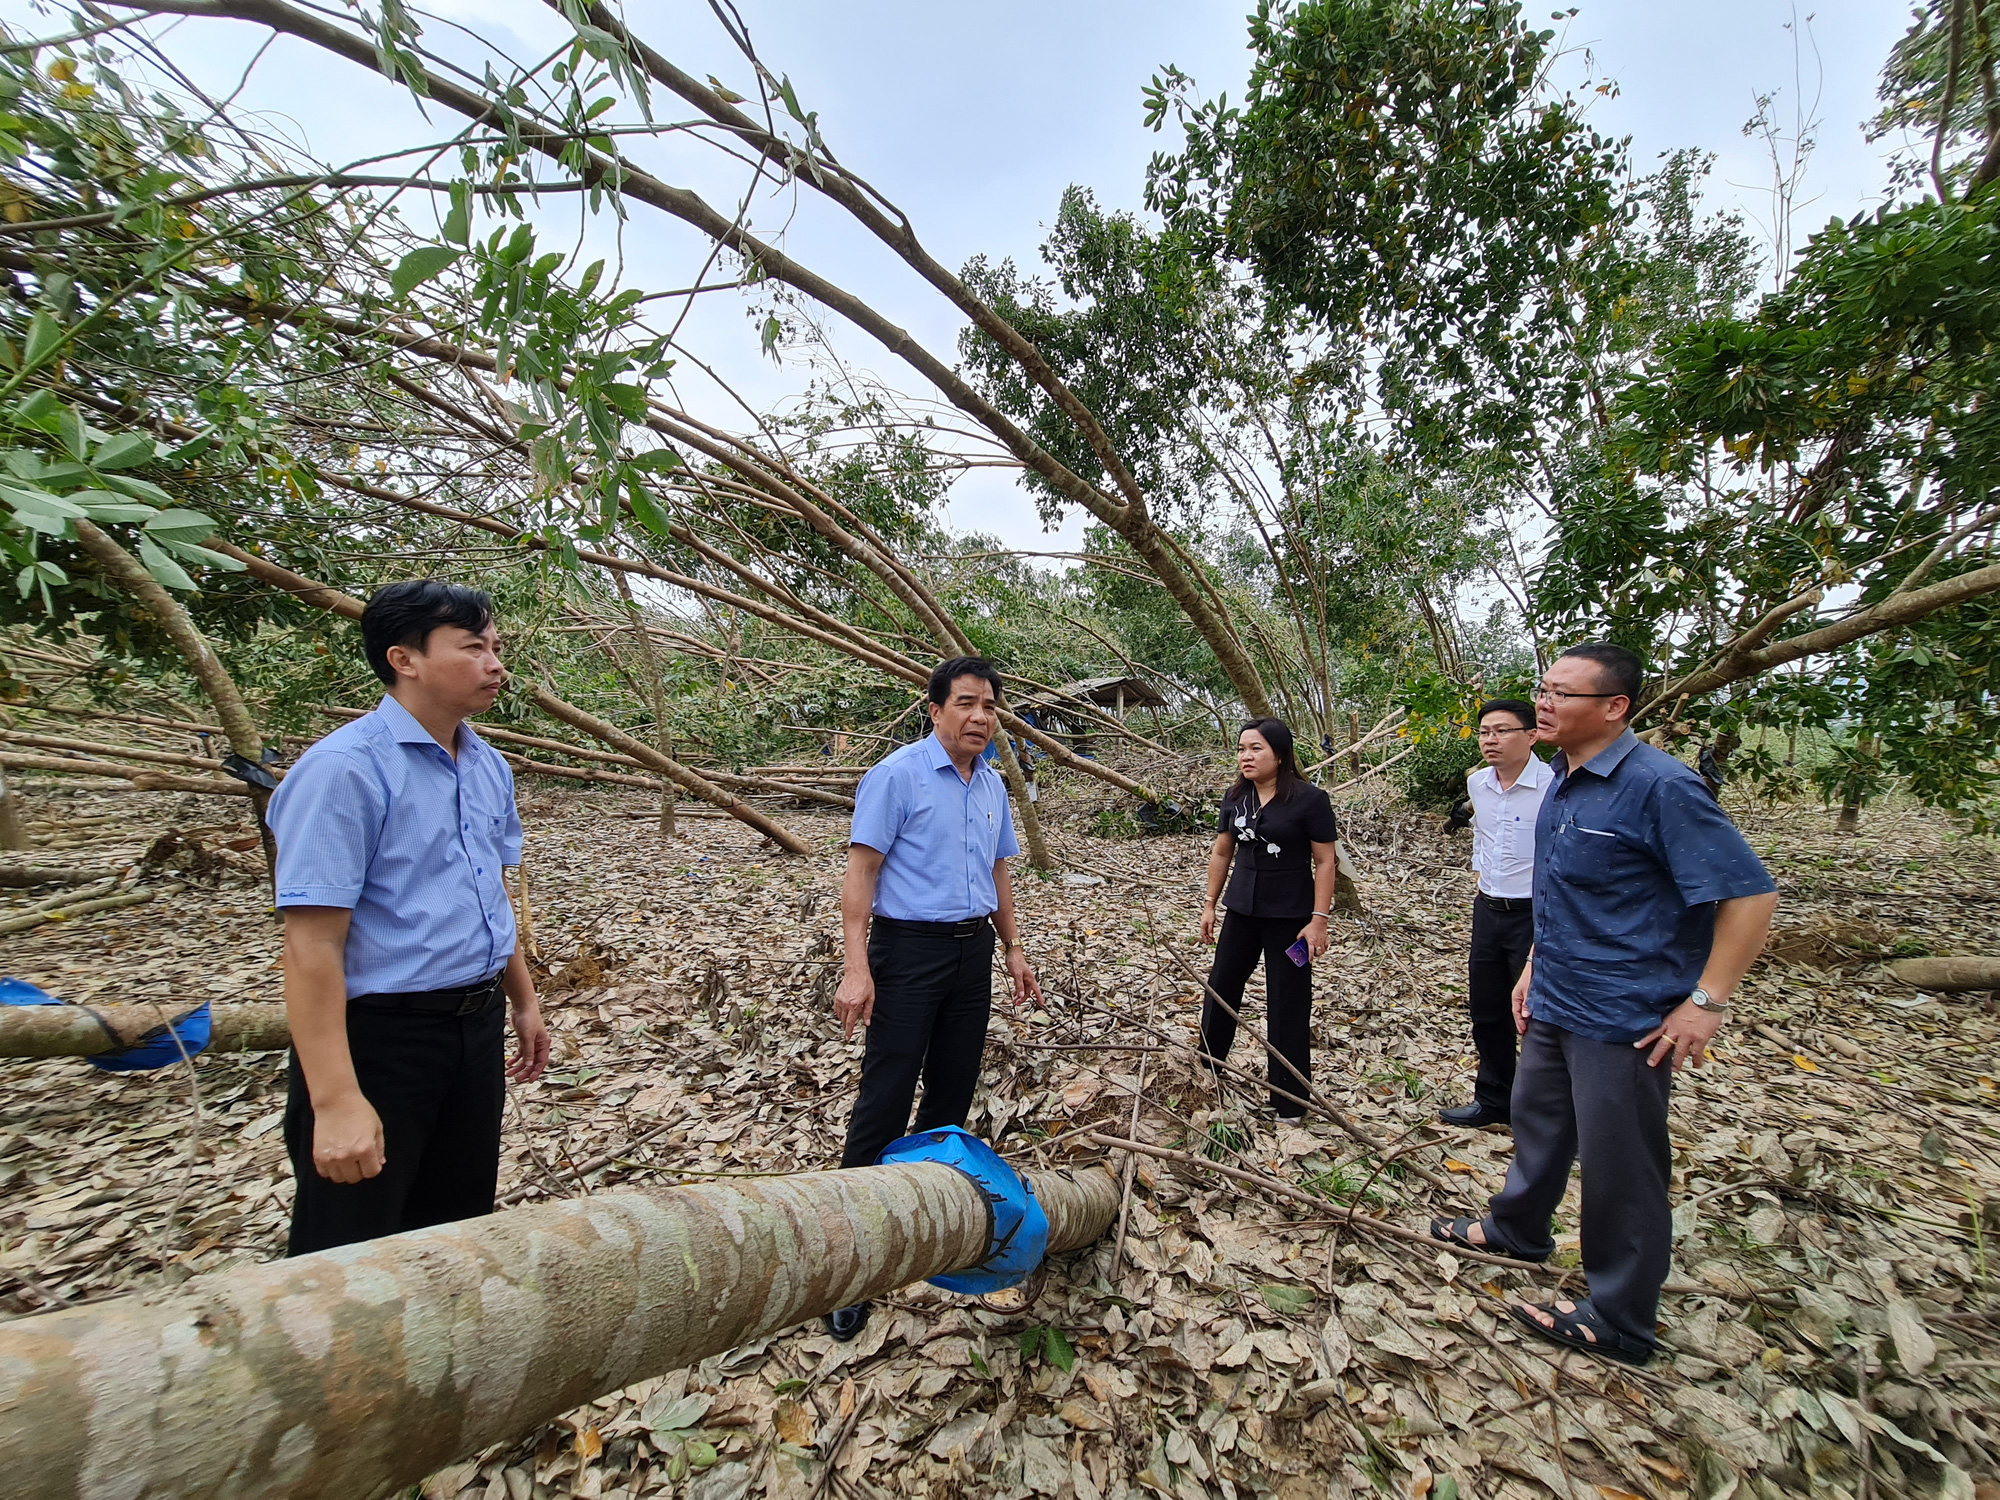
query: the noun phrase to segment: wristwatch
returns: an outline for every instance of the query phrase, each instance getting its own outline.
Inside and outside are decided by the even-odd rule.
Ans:
[[[1687,998],[1692,1004],[1708,1013],[1719,1015],[1727,1015],[1730,1010],[1730,1003],[1712,998],[1705,989],[1698,987]]]

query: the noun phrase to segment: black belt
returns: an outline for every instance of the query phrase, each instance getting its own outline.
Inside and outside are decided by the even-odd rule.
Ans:
[[[489,978],[469,986],[418,992],[384,992],[351,997],[348,1003],[374,1009],[405,1010],[466,1016],[480,1014],[502,995],[502,970]]]
[[[924,935],[960,939],[974,938],[988,930],[990,923],[987,914],[955,922],[920,921],[892,918],[876,913],[874,920],[891,929],[908,931]]]
[[[1478,900],[1485,902],[1494,910],[1502,912],[1525,911],[1532,911],[1532,898],[1510,898],[1494,896],[1481,891],[1477,895]]]

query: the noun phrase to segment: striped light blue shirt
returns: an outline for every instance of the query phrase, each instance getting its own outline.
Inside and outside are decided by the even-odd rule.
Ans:
[[[268,805],[268,817],[277,845],[277,905],[342,907],[353,913],[344,950],[348,995],[455,988],[489,977],[502,968],[515,949],[517,927],[500,870],[520,861],[522,842],[511,769],[467,724],[462,727],[455,761],[399,702],[386,696],[376,712],[341,727],[310,747],[284,778]]]
[[[1005,784],[998,771],[977,760],[969,783],[962,778],[936,735],[894,751],[871,767],[857,787],[851,842],[879,850],[884,855],[872,908],[877,915],[909,921],[958,921],[993,913],[998,903],[993,867],[997,860],[1019,854]]]

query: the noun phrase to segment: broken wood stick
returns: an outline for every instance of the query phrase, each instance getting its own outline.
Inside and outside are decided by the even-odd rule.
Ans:
[[[855,1303],[880,1298],[921,1279],[977,1266],[990,1251],[993,1211],[983,1189],[942,1163],[911,1163],[652,1190],[624,1190],[520,1208],[271,1263],[231,1266],[181,1284],[0,1323],[0,1456],[11,1492],[51,1500],[113,1493],[205,1500],[254,1495],[336,1500],[395,1494],[461,1457],[524,1434],[578,1405]],[[1077,1251],[1100,1239],[1117,1211],[1117,1184],[1103,1166],[1026,1174],[1049,1223],[1048,1254]]]
[[[183,888],[178,882],[159,887],[76,901],[72,904],[55,906],[0,920],[0,935],[29,930],[51,921],[64,921],[104,911],[118,909],[147,902],[159,895],[176,893]],[[22,1008],[8,1007],[9,1011]]]
[[[94,1056],[132,1046],[148,1032],[189,1010],[196,1002],[178,999],[151,1003],[84,1006],[75,1004],[0,1007],[0,1058],[45,1058]],[[290,1046],[290,1035],[285,1006],[279,1002],[211,1005],[211,1039],[208,1050],[226,1052],[279,1051]]]

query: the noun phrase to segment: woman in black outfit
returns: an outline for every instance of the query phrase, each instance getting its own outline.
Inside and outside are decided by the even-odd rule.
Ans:
[[[1202,1048],[1209,1060],[1225,1059],[1233,1042],[1244,989],[1261,953],[1265,967],[1269,1040],[1297,1075],[1275,1057],[1268,1059],[1272,1107],[1281,1120],[1301,1119],[1310,1071],[1311,961],[1324,953],[1329,943],[1328,916],[1336,882],[1336,821],[1327,793],[1299,776],[1291,731],[1281,720],[1267,718],[1245,724],[1238,741],[1238,779],[1224,798],[1208,864],[1207,899],[1201,920],[1201,939],[1218,944],[1201,1016]],[[1302,941],[1310,952],[1307,964],[1295,961],[1285,950]],[[1218,897],[1225,909],[1218,942],[1216,931]]]

